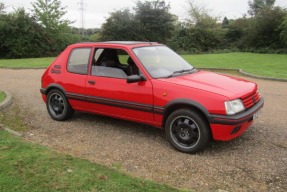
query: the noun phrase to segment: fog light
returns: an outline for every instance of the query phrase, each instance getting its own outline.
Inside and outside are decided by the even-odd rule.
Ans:
[[[241,128],[241,126],[239,126],[235,127],[232,131],[231,134],[235,134],[235,133],[239,132],[239,131]]]

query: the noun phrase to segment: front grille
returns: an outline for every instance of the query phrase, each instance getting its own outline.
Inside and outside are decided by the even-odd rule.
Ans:
[[[245,97],[242,98],[243,103],[246,109],[247,109],[251,107],[257,103],[260,99],[260,95],[258,91],[258,90],[255,91]]]

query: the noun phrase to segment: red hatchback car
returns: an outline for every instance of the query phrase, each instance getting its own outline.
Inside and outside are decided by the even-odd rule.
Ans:
[[[256,84],[245,80],[196,69],[173,51],[164,45],[158,43],[142,42],[92,42],[74,44],[69,46],[55,59],[42,76],[42,97],[46,104],[48,112],[53,119],[60,121],[70,118],[75,110],[99,114],[138,122],[164,128],[167,138],[171,145],[181,152],[194,153],[202,150],[211,139],[225,141],[238,137],[251,125],[264,104],[264,100],[260,95]]]

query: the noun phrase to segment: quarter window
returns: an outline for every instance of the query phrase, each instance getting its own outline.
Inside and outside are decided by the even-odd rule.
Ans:
[[[88,66],[90,57],[91,49],[92,48],[75,48],[77,49],[73,49],[70,55],[68,62],[68,66],[67,68],[69,72],[80,74],[87,74],[88,72]]]

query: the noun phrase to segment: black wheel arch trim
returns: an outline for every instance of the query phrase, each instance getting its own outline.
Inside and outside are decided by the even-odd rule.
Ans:
[[[66,95],[66,91],[65,90],[61,85],[54,83],[53,83],[49,85],[45,88],[41,88],[40,91],[42,94],[47,95],[50,90],[54,88],[56,88],[62,91],[64,95]]]
[[[248,109],[242,112],[235,115],[230,116],[226,115],[221,115],[211,114],[212,120],[212,122],[210,123],[216,124],[235,125],[240,124],[244,122],[253,120],[253,115],[259,111],[264,105],[264,99],[262,96],[260,99],[255,105]]]
[[[178,105],[186,105],[194,107],[201,111],[207,119],[209,121],[207,122],[212,122],[212,119],[210,114],[206,108],[204,106],[197,102],[196,101],[184,98],[179,98],[181,99],[176,99],[169,102],[165,105],[163,113],[165,117],[168,110],[169,109],[173,106]],[[165,118],[167,118],[166,116]]]

